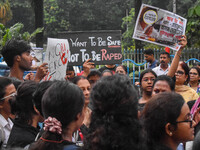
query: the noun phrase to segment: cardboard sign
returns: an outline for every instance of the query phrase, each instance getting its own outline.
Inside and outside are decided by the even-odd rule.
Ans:
[[[60,39],[48,38],[47,47],[46,53],[45,56],[44,62],[48,63],[48,72],[47,76],[44,77],[44,80],[52,80],[57,79],[55,80],[60,80],[64,79],[64,78],[66,74],[66,70],[68,62],[69,54],[69,44],[67,39]]]
[[[181,47],[178,44],[179,39],[185,34],[185,32],[187,20],[184,18],[171,12],[155,7],[144,4],[142,4],[136,23],[133,36],[134,39],[140,40],[148,42],[166,47],[168,47],[174,50],[177,50]]]
[[[86,60],[90,58],[93,60],[90,60],[96,64],[96,65],[113,64],[120,64],[122,63],[121,44],[121,31],[95,31],[85,32],[79,31],[81,32],[76,31],[78,32],[65,32],[59,33],[59,38],[68,39],[69,43],[70,52],[69,65],[82,65]]]

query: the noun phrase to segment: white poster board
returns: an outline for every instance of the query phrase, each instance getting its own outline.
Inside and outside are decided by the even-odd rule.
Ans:
[[[159,8],[144,4],[142,4],[136,23],[134,31],[133,38],[139,40],[143,41],[148,42],[166,47],[168,47],[174,50],[177,50],[181,47],[178,44],[179,39],[185,34],[186,25],[187,21],[186,19],[178,15],[168,11]]]
[[[66,74],[66,70],[68,62],[69,54],[69,44],[67,39],[62,39],[48,38],[47,44],[47,48],[45,56],[44,62],[48,63],[48,73],[44,78],[43,80],[52,80],[57,79],[55,80],[60,80],[64,79],[64,78]]]

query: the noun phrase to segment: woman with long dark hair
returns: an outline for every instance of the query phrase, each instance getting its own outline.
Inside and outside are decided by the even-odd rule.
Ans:
[[[44,94],[42,100],[42,106],[43,114],[46,119],[44,122],[44,129],[45,131],[42,136],[38,141],[31,145],[30,150],[63,150],[64,147],[71,146],[76,149],[77,148],[78,148],[72,140],[72,135],[75,131],[79,129],[83,122],[84,116],[84,98],[82,90],[77,86],[74,84],[67,81],[56,81]]]
[[[140,131],[140,126],[137,117],[137,107],[138,101],[136,91],[128,77],[116,74],[112,76],[102,77],[96,84],[93,88],[91,92],[91,99],[93,103],[93,110],[92,114],[90,127],[88,136],[85,138],[84,147],[83,149],[90,150],[123,150],[121,149],[128,150],[139,150],[139,145],[140,137],[139,139]]]
[[[194,136],[194,126],[195,124],[192,119],[192,115],[190,114],[190,110],[187,104],[184,100],[182,96],[176,93],[172,92],[164,92],[154,96],[146,105],[143,111],[143,113],[141,117],[143,123],[144,133],[147,140],[147,145],[150,150],[152,149],[157,150],[176,150],[177,146],[181,143],[182,143],[193,140]]]

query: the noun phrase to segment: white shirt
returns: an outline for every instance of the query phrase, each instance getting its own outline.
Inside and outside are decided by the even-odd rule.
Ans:
[[[163,75],[167,75],[167,74],[169,70],[169,64],[168,67],[166,70],[163,70],[160,66],[159,64],[159,66],[152,69],[157,75],[158,76]]]
[[[0,113],[0,123],[3,129],[4,134],[4,138],[3,147],[6,147],[7,142],[12,128],[13,127],[13,123],[8,117],[8,120],[6,120]]]

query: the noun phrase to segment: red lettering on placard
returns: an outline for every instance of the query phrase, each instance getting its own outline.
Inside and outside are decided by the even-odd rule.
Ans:
[[[179,21],[179,24],[183,25],[183,22],[181,21]]]
[[[177,23],[179,21],[175,18],[174,22]]]
[[[164,31],[160,31],[161,36],[162,35],[166,35],[164,36],[171,37],[169,36],[174,37],[174,34],[168,33]]]
[[[168,16],[167,19],[168,20],[172,22],[173,20],[173,18]]]
[[[67,63],[67,58],[65,58],[65,53],[63,53],[62,56],[60,55],[62,63],[65,64]],[[59,52],[59,54],[60,54],[60,53]]]
[[[114,60],[120,60],[122,58],[122,54],[120,53],[113,53],[107,54],[107,50],[105,49],[100,50],[102,51],[102,60],[112,60],[110,59],[114,58]]]

